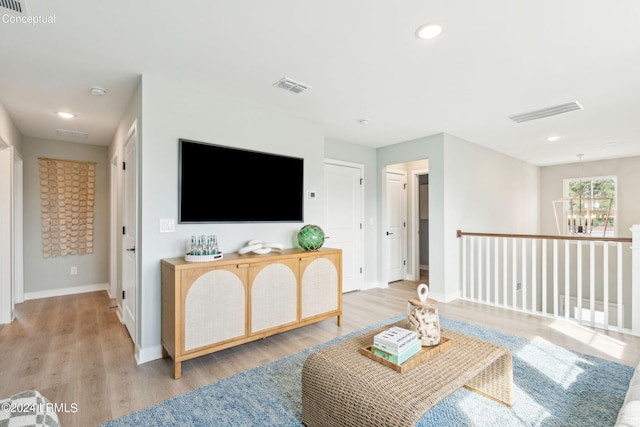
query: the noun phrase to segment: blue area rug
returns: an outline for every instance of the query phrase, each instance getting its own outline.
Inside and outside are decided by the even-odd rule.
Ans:
[[[512,353],[514,365],[514,406],[510,408],[463,388],[454,393],[432,409],[418,422],[420,426],[613,426],[615,422],[633,372],[631,367],[570,351],[543,341],[533,341],[442,317],[440,326],[507,346]],[[313,351],[359,334],[402,319],[404,314],[392,319],[236,375],[115,420],[104,425],[110,427],[133,426],[301,426],[301,370],[306,357]]]

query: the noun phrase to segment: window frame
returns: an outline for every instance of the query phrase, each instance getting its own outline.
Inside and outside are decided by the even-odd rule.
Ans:
[[[601,181],[612,180],[614,184],[614,194],[609,218],[613,225],[612,227],[607,227],[607,232],[603,235],[602,233],[594,231],[591,235],[593,237],[614,237],[618,236],[618,224],[617,217],[618,208],[617,210],[618,202],[618,184],[616,175],[604,175],[600,176],[593,176],[569,178],[563,179],[563,196],[565,200],[570,198],[569,189],[570,184],[574,182],[590,182],[590,188],[593,193],[593,181]],[[568,232],[567,226],[563,224],[563,229]],[[595,195],[591,194],[591,197],[600,197]],[[565,216],[569,213],[563,210]]]

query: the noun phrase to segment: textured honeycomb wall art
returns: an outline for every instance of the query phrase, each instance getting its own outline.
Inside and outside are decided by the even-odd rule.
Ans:
[[[95,163],[43,158],[39,158],[39,166],[41,197],[41,214],[43,253],[44,258],[72,255],[79,255],[93,252],[95,188]]]

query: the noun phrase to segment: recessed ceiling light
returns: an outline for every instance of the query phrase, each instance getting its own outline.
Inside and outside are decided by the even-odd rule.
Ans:
[[[558,141],[560,138],[560,136],[554,136],[556,135],[547,137],[547,141],[552,142]]]
[[[415,33],[416,37],[424,40],[431,39],[437,37],[441,34],[442,30],[442,26],[438,24],[425,24],[418,28]]]
[[[70,119],[75,117],[75,115],[74,114],[66,112],[59,111],[55,113],[61,118]]]
[[[369,119],[365,118],[366,119],[360,119],[359,122],[361,125],[365,126],[369,124]]]

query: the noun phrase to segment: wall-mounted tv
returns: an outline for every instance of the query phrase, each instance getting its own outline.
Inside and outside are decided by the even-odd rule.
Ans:
[[[241,149],[183,139],[179,139],[179,223],[255,222],[302,222],[304,202],[303,185],[304,159]]]

